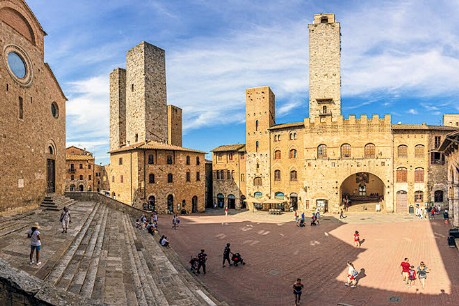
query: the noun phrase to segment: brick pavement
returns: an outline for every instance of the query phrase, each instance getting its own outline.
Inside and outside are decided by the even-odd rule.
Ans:
[[[259,212],[244,212],[226,217],[219,212],[212,211],[206,214],[183,217],[179,230],[171,230],[171,216],[160,217],[160,230],[170,238],[172,247],[178,252],[184,264],[203,247],[208,255],[208,273],[199,277],[216,296],[232,305],[293,305],[294,301],[291,286],[298,276],[305,284],[302,305],[336,305],[340,303],[351,305],[459,305],[459,251],[448,248],[445,235],[449,227],[440,221],[417,220],[410,216],[393,214],[357,213],[351,214],[342,222],[334,216],[323,215],[320,226],[299,228],[292,222],[293,215],[289,213],[281,216],[272,216]],[[426,289],[422,289],[419,283],[409,289],[402,283],[399,264],[407,256],[416,267],[422,259],[431,270],[428,276]],[[239,251],[248,264],[242,267],[221,267],[222,251],[226,242],[231,242],[232,251]],[[344,286],[346,275],[346,264],[348,260],[354,262],[355,267],[361,272],[358,288],[352,289]],[[364,242],[361,248],[353,247],[352,234],[358,229]]]

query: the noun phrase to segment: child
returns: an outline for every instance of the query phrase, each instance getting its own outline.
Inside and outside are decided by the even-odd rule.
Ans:
[[[355,288],[356,286],[356,278],[358,274],[358,272],[355,268],[351,262],[347,262],[348,270],[347,279],[347,283],[346,281],[345,286],[351,286],[351,288]]]
[[[355,231],[354,236],[354,243],[355,247],[360,247],[360,243],[361,245],[360,241],[359,232],[357,231]]]
[[[416,275],[416,271],[414,270],[414,266],[412,265],[410,266],[409,275],[409,287],[412,287],[410,286],[415,285]]]
[[[295,296],[295,305],[299,305],[300,303],[301,296],[302,292],[302,290],[304,287],[305,286],[301,283],[301,279],[299,277],[296,282],[293,285],[293,292]]]

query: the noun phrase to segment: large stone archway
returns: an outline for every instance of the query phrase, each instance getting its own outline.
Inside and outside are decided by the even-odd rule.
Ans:
[[[340,186],[340,199],[346,198],[350,200],[351,206],[360,205],[364,204],[366,206],[371,207],[371,205],[382,202],[384,201],[385,189],[385,184],[378,176],[368,172],[359,172],[349,176],[345,179],[343,181]],[[382,209],[386,209],[383,204]]]

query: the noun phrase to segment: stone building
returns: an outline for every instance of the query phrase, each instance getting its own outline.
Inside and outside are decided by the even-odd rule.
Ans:
[[[169,212],[193,212],[204,211],[206,198],[205,161],[205,153],[203,152],[182,147],[182,110],[174,105],[167,105],[165,62],[165,51],[146,42],[142,42],[127,52],[126,69],[117,68],[110,75],[110,164],[108,174],[111,196],[127,204],[152,209],[162,213]]]
[[[417,206],[425,206],[429,201],[442,205],[446,203],[447,185],[447,173],[443,154],[438,151],[441,141],[456,127],[401,124],[392,124],[390,115],[369,117],[365,115],[344,117],[341,113],[340,40],[340,25],[333,14],[319,14],[314,16],[314,23],[309,25],[309,111],[310,117],[301,122],[279,124],[275,123],[275,95],[268,86],[246,89],[246,145],[224,145],[213,150],[214,199],[220,206],[231,205],[233,195],[246,199],[251,208],[268,208],[273,206],[304,210],[320,207],[337,212],[344,199],[348,199],[362,209],[374,209],[375,203],[380,203],[384,212],[410,212]],[[229,155],[239,158],[230,163]],[[244,147],[244,154],[238,152]]]
[[[0,213],[6,211],[18,211],[36,208],[47,194],[62,194],[65,186],[65,106],[66,98],[59,85],[49,65],[44,62],[44,38],[46,34],[36,17],[25,2],[21,0],[0,1],[0,85],[2,89],[0,93],[0,162],[9,166],[0,168],[0,185],[2,189],[0,196]]]
[[[66,148],[66,167],[67,171],[65,183],[65,191],[95,191],[95,159],[92,153],[85,150],[74,146]]]
[[[453,127],[459,128],[459,114],[444,114],[443,117],[443,125]]]
[[[446,136],[440,148],[441,151],[445,154],[447,159],[448,179],[448,203],[450,218],[453,217],[453,226],[459,227],[459,130],[458,132],[454,132]]]

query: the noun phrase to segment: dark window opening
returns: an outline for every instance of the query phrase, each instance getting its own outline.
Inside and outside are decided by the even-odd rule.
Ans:
[[[24,119],[23,110],[23,98],[21,97],[19,97],[19,119]]]
[[[155,183],[155,178],[154,174],[149,174],[149,183],[151,184]]]
[[[172,155],[168,155],[167,158],[167,164],[173,164],[173,159]]]
[[[186,165],[190,165],[190,156],[186,156]]]
[[[439,152],[431,152],[431,164],[435,164],[442,165],[445,163],[445,158],[444,154],[443,154]]]
[[[186,172],[186,182],[190,182],[191,181],[191,177],[190,172]]]
[[[169,173],[168,176],[168,183],[173,183],[173,174]]]
[[[154,164],[154,155],[150,154],[149,156],[148,154],[148,164]]]

